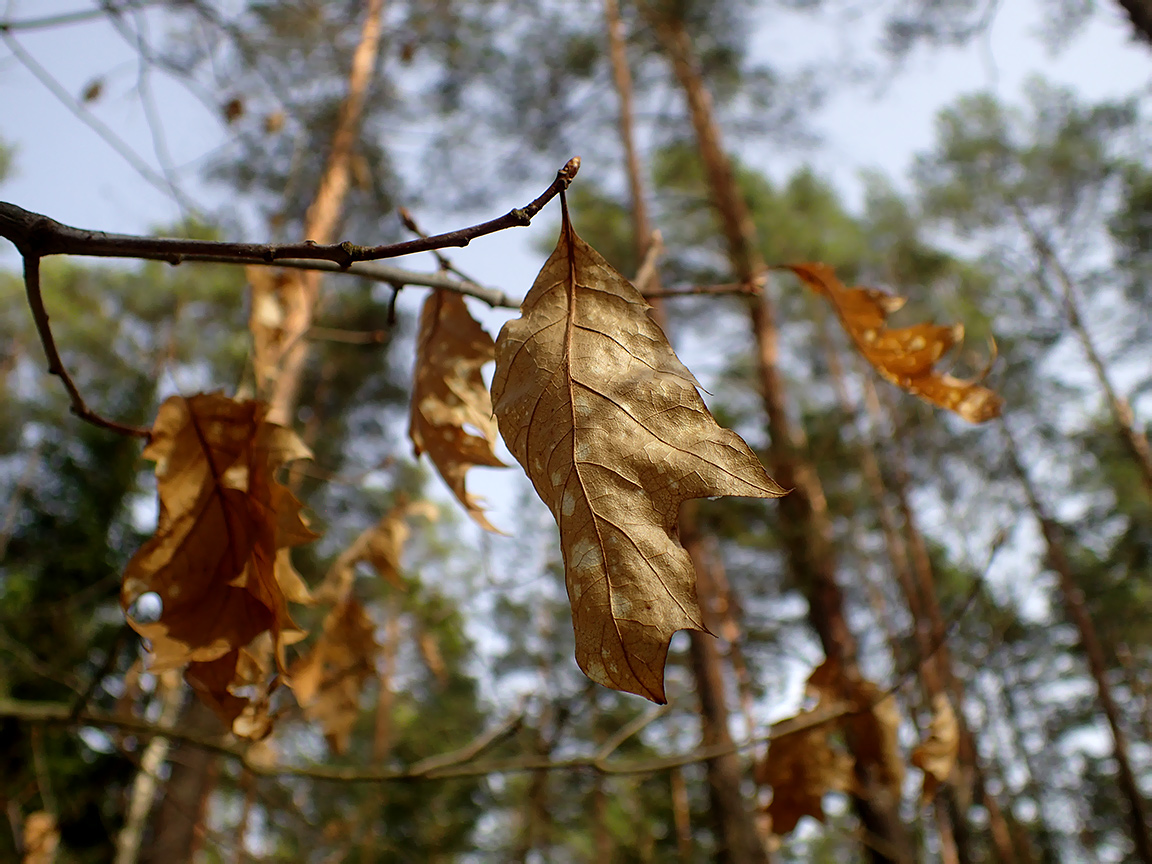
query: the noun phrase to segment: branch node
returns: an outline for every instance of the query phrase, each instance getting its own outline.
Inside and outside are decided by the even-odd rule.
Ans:
[[[343,269],[346,269],[360,257],[364,255],[364,247],[355,245],[349,241],[345,241],[339,245],[339,249],[344,253],[345,257],[338,262]]]

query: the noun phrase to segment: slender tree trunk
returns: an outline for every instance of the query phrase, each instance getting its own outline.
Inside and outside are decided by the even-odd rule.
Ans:
[[[1034,756],[1027,748],[1021,735],[1024,715],[1031,713],[1028,707],[1020,705],[1023,682],[1016,676],[1011,675],[1006,664],[995,663],[1003,687],[1001,698],[1004,708],[1005,716],[1012,740],[1008,742],[1020,756],[1028,773],[1028,779],[1022,791],[1033,798],[1037,811],[1036,838],[1041,864],[1057,864],[1060,860],[1055,842],[1045,814],[1046,809],[1043,786],[1046,779],[1037,765]],[[989,704],[992,700],[993,694],[989,694],[984,698]]]
[[[691,864],[694,858],[694,845],[692,837],[691,820],[687,787],[682,768],[676,767],[670,770],[669,779],[674,822],[676,833],[678,854],[682,864]]]
[[[778,339],[771,302],[766,293],[751,302],[750,315],[757,354],[756,359],[771,439],[770,453],[774,479],[793,492],[780,499],[781,531],[791,564],[808,596],[810,620],[829,659],[836,662],[848,682],[860,682],[856,641],[846,622],[842,593],[836,579],[830,520],[820,481],[805,452],[806,444],[788,419],[783,384],[778,367]],[[674,72],[686,96],[714,206],[727,241],[730,264],[738,280],[751,286],[764,278],[765,267],[758,250],[754,226],[722,146],[711,103],[682,21],[645,9],[671,61]],[[861,741],[850,731],[846,738],[857,762],[857,793],[853,799],[856,812],[868,836],[868,854],[873,862],[913,861],[912,847],[899,815],[900,792],[877,780]]]
[[[923,607],[924,580],[917,586],[908,565],[908,549],[887,505],[887,493],[874,443],[861,442],[857,450],[874,508],[878,514],[894,576],[901,589],[912,618],[919,657],[920,678],[926,697],[925,704],[931,704],[934,696],[945,692],[944,681],[951,677],[942,637],[935,645]],[[947,864],[969,864],[973,860],[970,851],[970,829],[964,808],[959,806],[952,784],[945,784],[938,792],[934,807],[942,860]],[[824,332],[824,341],[830,372],[841,409],[848,417],[854,418],[857,412],[848,395],[842,366],[837,352]],[[866,379],[866,388],[875,396],[870,379]],[[899,498],[907,502],[906,491],[901,487]],[[872,433],[875,440],[876,418],[872,416]],[[962,711],[956,710],[957,717],[963,727]]]
[[[199,847],[207,800],[215,782],[216,755],[204,749],[182,745],[170,751],[171,772],[165,785],[163,798],[153,818],[152,841],[143,857],[148,864],[175,864],[192,860],[194,852]],[[221,723],[212,710],[194,697],[182,717],[181,728],[202,734],[211,734],[221,729]]]
[[[359,42],[353,54],[346,95],[340,109],[325,169],[316,194],[306,214],[304,226],[304,238],[320,244],[332,243],[342,215],[344,202],[350,185],[352,159],[360,132],[362,113],[378,56],[384,0],[366,0],[366,9]],[[291,426],[299,396],[299,390],[309,350],[306,334],[311,326],[320,296],[322,274],[317,271],[295,271],[282,296],[284,306],[283,325],[285,350],[279,364],[279,372],[271,387],[269,421]]]
[[[364,103],[377,60],[384,0],[366,0],[360,40],[353,54],[346,95],[338,117],[331,150],[317,192],[305,218],[305,238],[321,243],[330,243],[338,226],[349,185],[352,157],[359,132]],[[215,778],[216,759],[209,751],[180,748],[182,759],[174,762],[162,804],[156,813],[153,844],[148,860],[157,864],[177,864],[191,860],[198,845],[196,832]],[[282,305],[281,355],[277,358],[274,380],[269,384],[269,421],[292,426],[309,347],[307,336],[319,299],[321,272],[293,272],[285,284],[269,297]],[[197,731],[217,730],[220,721],[198,700],[193,700],[181,725]]]
[[[527,864],[531,851],[536,850],[548,860],[552,820],[548,790],[548,769],[533,770],[528,786],[521,818],[520,834],[511,859],[522,864]],[[558,708],[551,704],[546,705],[537,728],[533,729],[535,755],[547,760],[552,754],[562,735],[569,717],[568,706],[562,705]],[[546,734],[543,727],[551,727]]]
[[[1138,36],[1146,42],[1152,43],[1152,0],[1118,0],[1119,5],[1125,10]]]
[[[635,141],[634,128],[634,99],[631,73],[627,57],[625,31],[617,0],[605,0],[605,14],[609,40],[609,51],[615,87],[620,104],[619,127],[629,185],[635,249],[638,263],[644,261],[652,241],[652,235],[645,194],[642,169]],[[647,287],[649,291],[659,291],[661,286],[657,273]],[[664,327],[664,317],[661,313],[655,320]]]
[[[715,823],[717,846],[716,860],[722,864],[742,864],[746,862],[768,862],[768,856],[741,790],[744,773],[738,754],[730,753],[708,760],[707,767],[711,814]],[[708,633],[690,632],[690,655],[700,706],[703,747],[730,746],[733,742],[730,734],[721,659],[715,638]],[[711,600],[715,595],[711,570],[696,524],[694,502],[689,502],[681,507],[680,531],[682,544],[691,556],[697,577],[698,591],[706,627],[714,624]]]
[[[956,714],[960,734],[959,761],[971,771],[978,795],[988,814],[991,837],[1000,861],[1009,864],[1018,858],[1008,824],[998,800],[989,792],[974,736],[963,713],[964,687],[955,672],[947,642],[947,627],[939,603],[932,563],[924,537],[919,529],[909,496],[910,479],[903,447],[903,437],[898,429],[893,432],[894,479],[890,487],[895,494],[904,529],[903,535],[915,578],[906,588],[910,610],[915,618],[918,644],[921,653],[928,652],[935,667],[932,678],[925,681],[937,693],[946,687],[957,707]],[[964,839],[971,830],[965,815],[969,791],[953,784],[946,792],[952,811],[952,825],[959,834],[958,841],[961,852],[971,844]],[[880,428],[882,417],[879,394],[869,373],[862,376],[866,404],[874,432]],[[893,406],[888,404],[888,416],[894,416]]]
[[[1132,838],[1138,859],[1146,864],[1152,864],[1152,841],[1145,812],[1146,805],[1137,783],[1130,759],[1127,738],[1121,722],[1120,713],[1107,678],[1106,655],[1067,556],[1062,529],[1047,513],[1039,501],[1034,488],[1021,460],[1014,440],[1006,423],[1001,421],[1010,466],[1019,480],[1034,516],[1040,524],[1047,548],[1049,566],[1056,572],[1068,617],[1077,629],[1090,671],[1097,687],[1098,697],[1113,736],[1114,754],[1118,767],[1118,784],[1128,806]]]
[[[393,683],[400,638],[400,609],[394,594],[386,606],[385,634],[378,677],[379,689],[374,724],[372,755],[373,765],[383,768],[392,747],[392,729],[394,698]],[[371,864],[376,858],[378,849],[377,836],[374,827],[378,813],[382,812],[386,803],[386,785],[382,783],[376,794],[367,798],[362,806],[361,817],[361,864]]]
[[[1085,352],[1125,446],[1139,470],[1147,492],[1152,496],[1152,452],[1147,437],[1136,427],[1134,414],[1127,401],[1118,395],[1111,382],[1104,363],[1089,332],[1082,316],[1077,288],[1070,274],[1046,237],[1034,226],[1021,205],[1014,201],[1012,206],[1020,226],[1028,236],[1043,269],[1052,273],[1060,285],[1065,313]]]
[[[706,765],[717,847],[717,861],[732,864],[768,864],[768,855],[741,790],[744,771],[739,756],[734,753],[708,760]],[[631,198],[634,240],[639,261],[646,259],[651,241],[651,229],[647,214],[643,177],[634,139],[632,82],[627,60],[624,29],[616,0],[605,0],[605,11],[615,83],[620,103],[620,130],[624,151]],[[694,631],[689,633],[691,663],[700,704],[702,744],[732,744],[722,660],[713,636]],[[696,508],[690,504],[681,507],[679,527],[682,542],[692,558],[697,575],[697,597],[707,624],[715,609],[724,606],[723,621],[731,626],[714,625],[732,638],[738,634],[727,592],[720,589],[697,527]],[[654,298],[650,315],[662,327],[666,327],[666,315],[662,300]],[[659,278],[654,276],[645,287],[649,291],[660,291]],[[735,651],[739,652],[738,643],[729,641]],[[685,845],[681,836],[681,854]]]
[[[124,825],[118,837],[115,864],[136,864],[140,854],[144,833],[160,781],[158,773],[168,756],[171,746],[168,738],[156,737],[146,747],[140,761],[139,771],[134,779],[128,803]],[[159,726],[164,727],[173,725],[178,718],[187,692],[178,677],[174,682],[168,679],[179,673],[169,672],[160,677],[161,684],[166,688],[161,700],[162,705]]]

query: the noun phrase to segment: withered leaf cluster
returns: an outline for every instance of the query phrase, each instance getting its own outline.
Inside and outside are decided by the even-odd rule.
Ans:
[[[505,324],[497,340],[492,395],[501,435],[559,524],[567,589],[572,608],[578,666],[592,679],[609,687],[665,702],[664,666],[672,634],[681,629],[704,630],[691,560],[676,538],[680,503],[693,498],[724,495],[771,497],[784,494],[741,438],[717,424],[699,396],[696,380],[676,356],[662,331],[647,314],[648,306],[638,291],[575,233],[565,213],[560,240],[521,306],[521,316]]]
[[[982,375],[973,380],[964,380],[936,370],[935,365],[942,356],[963,340],[964,329],[962,324],[946,326],[923,323],[903,328],[887,328],[887,317],[904,306],[906,299],[872,288],[847,288],[836,276],[832,267],[821,263],[805,263],[786,266],[803,282],[830,302],[846,331],[862,355],[886,380],[934,405],[952,411],[971,423],[980,423],[999,416],[1002,404],[1001,396],[981,385]]]
[[[190,397],[172,396],[161,406],[143,455],[156,463],[159,512],[157,531],[130,560],[123,577],[121,601],[126,612],[145,594],[156,594],[163,608],[157,621],[143,622],[128,616],[133,627],[152,644],[154,671],[186,666],[186,678],[230,726],[250,702],[233,691],[252,685],[255,670],[283,664],[283,647],[303,636],[290,617],[288,603],[310,603],[309,592],[291,563],[289,549],[316,538],[301,516],[301,504],[273,475],[282,464],[311,455],[292,431],[265,421],[265,406],[258,402],[232,400],[220,394],[201,394]],[[265,649],[252,644],[262,633],[270,635]]]

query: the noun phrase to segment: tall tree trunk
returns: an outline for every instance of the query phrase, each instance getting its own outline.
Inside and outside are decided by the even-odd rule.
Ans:
[[[1126,11],[1139,37],[1148,43],[1152,43],[1152,0],[1118,0],[1119,5]]]
[[[207,800],[215,783],[216,755],[200,748],[181,745],[170,751],[171,772],[165,785],[163,798],[153,817],[152,839],[143,858],[149,864],[174,864],[191,861],[201,842]],[[197,733],[208,735],[220,731],[221,723],[212,710],[194,697],[183,715],[180,727]]]
[[[1060,286],[1066,317],[1080,342],[1104,395],[1114,422],[1125,446],[1140,472],[1146,491],[1152,497],[1152,449],[1146,436],[1136,427],[1134,414],[1128,402],[1118,395],[1110,380],[1104,363],[1088,330],[1080,309],[1079,292],[1069,272],[1047,238],[1032,223],[1023,207],[1014,200],[1012,206],[1019,225],[1029,238],[1042,268],[1041,283],[1048,288],[1043,276],[1043,271],[1052,272]]]
[[[741,790],[744,772],[739,755],[731,753],[708,760],[706,765],[717,849],[717,860],[729,864],[768,864],[768,854]],[[620,129],[630,190],[634,237],[638,261],[646,259],[651,241],[651,228],[648,220],[643,178],[634,138],[632,81],[627,61],[624,29],[616,0],[605,0],[605,12],[615,83],[620,103]],[[710,634],[693,631],[689,633],[691,663],[700,705],[702,742],[704,746],[732,744],[722,660],[714,638]],[[722,605],[724,622],[734,623],[732,605],[716,580],[703,539],[698,531],[695,506],[687,504],[681,508],[679,528],[682,543],[691,556],[697,575],[697,596],[706,625]],[[663,300],[653,298],[651,316],[662,328],[667,326]],[[660,291],[658,276],[647,283],[647,291]],[[713,623],[716,630],[726,629],[731,640],[733,627],[717,626]],[[682,855],[685,841],[681,838]]]
[[[353,54],[346,95],[340,109],[330,151],[319,186],[305,217],[305,238],[321,243],[331,242],[339,222],[349,185],[352,156],[359,133],[364,104],[378,56],[384,0],[366,0],[360,40]],[[148,860],[157,864],[177,864],[191,860],[198,846],[196,831],[215,779],[216,757],[207,751],[180,748],[181,760],[174,760],[162,803],[155,816],[154,839]],[[292,426],[309,348],[307,337],[319,299],[322,274],[317,271],[292,271],[275,297],[283,306],[282,332],[278,341],[282,351],[275,359],[275,373],[268,385],[269,421]],[[181,724],[195,731],[214,732],[220,725],[215,715],[198,700],[193,700]]]
[[[921,684],[926,695],[925,704],[932,704],[934,696],[945,692],[947,658],[942,640],[934,646],[928,620],[924,614],[922,596],[924,585],[916,586],[908,564],[908,548],[887,506],[887,493],[874,443],[877,426],[873,415],[871,427],[873,442],[861,441],[857,450],[873,506],[879,518],[894,576],[905,598],[905,602],[912,617],[919,661]],[[969,864],[973,860],[970,851],[970,829],[964,808],[959,806],[956,791],[950,783],[939,789],[934,805],[942,859],[947,864]],[[830,374],[841,410],[850,418],[855,418],[857,412],[848,395],[843,369],[838,353],[825,332],[826,320],[821,322]],[[866,379],[866,386],[875,398],[870,379]],[[962,711],[956,710],[959,723],[963,726]]]
[[[620,104],[619,121],[621,142],[624,149],[626,172],[629,183],[635,249],[638,263],[644,261],[652,241],[652,231],[648,214],[642,171],[634,134],[634,99],[631,73],[627,57],[625,31],[617,0],[605,0],[605,13],[609,42],[609,54],[613,71],[614,84]],[[661,289],[658,273],[648,285],[648,291],[657,292]],[[662,327],[665,323],[662,308],[658,303],[653,306],[661,311],[653,316]]]
[[[778,365],[778,339],[771,302],[766,293],[751,302],[750,315],[756,346],[756,359],[771,439],[770,454],[775,480],[793,491],[779,500],[782,538],[799,583],[805,587],[809,603],[809,618],[829,659],[835,661],[849,683],[860,682],[856,641],[846,622],[842,593],[836,579],[830,520],[822,487],[807,454],[804,438],[794,430],[786,412],[786,399]],[[751,286],[764,278],[765,268],[758,249],[754,226],[722,146],[710,99],[682,21],[644,8],[662,43],[687,100],[714,207],[723,228],[731,266],[738,280]],[[862,742],[850,731],[846,737],[857,763],[857,791],[853,798],[855,810],[869,837],[868,854],[873,862],[913,861],[912,847],[899,815],[899,791],[877,781]]]
[[[350,185],[351,167],[367,93],[378,57],[384,0],[366,0],[366,10],[361,29],[360,40],[353,54],[346,95],[340,108],[330,150],[317,192],[305,216],[304,239],[323,244],[333,242],[343,211],[344,202]],[[282,343],[285,347],[276,378],[271,387],[269,421],[291,426],[299,396],[299,390],[309,351],[309,344],[306,335],[311,326],[320,296],[322,273],[318,271],[294,271],[281,297],[284,307]]]
[[[918,644],[921,653],[928,652],[935,665],[934,675],[927,683],[939,693],[945,686],[957,707],[956,714],[960,734],[959,760],[972,774],[977,793],[988,814],[992,841],[1000,861],[1009,864],[1017,859],[1017,853],[1008,824],[998,800],[991,794],[981,765],[976,741],[963,712],[964,688],[955,672],[947,642],[947,627],[939,602],[932,563],[924,537],[919,529],[909,496],[910,479],[901,431],[893,429],[893,482],[889,485],[895,495],[904,530],[903,534],[915,579],[907,588],[910,610],[915,618]],[[875,436],[883,421],[879,395],[870,373],[862,376],[865,401]],[[963,834],[971,830],[962,813],[967,809],[968,790],[953,786],[947,791],[954,811],[952,822],[955,829]],[[887,407],[889,418],[896,415],[890,403]],[[961,848],[970,845],[960,839]]]
[[[742,864],[746,862],[768,862],[768,856],[741,790],[744,771],[737,753],[730,753],[707,760],[707,770],[711,814],[715,824],[717,847],[716,860],[722,864]],[[709,634],[693,631],[690,635],[690,656],[700,704],[702,743],[704,747],[732,746],[721,658],[715,638]],[[712,600],[715,596],[711,569],[697,526],[694,502],[688,502],[681,508],[680,531],[682,544],[691,556],[697,577],[697,590],[705,625],[711,629],[716,623]]]
[[[1093,678],[1096,683],[1099,701],[1112,733],[1120,790],[1128,805],[1131,833],[1138,859],[1146,864],[1152,864],[1152,841],[1145,812],[1146,805],[1137,783],[1130,759],[1127,738],[1121,722],[1120,713],[1107,678],[1106,656],[1094,624],[1072,570],[1066,551],[1062,529],[1047,513],[1038,498],[1006,422],[1000,422],[1010,466],[1020,483],[1034,517],[1039,523],[1045,540],[1049,565],[1056,573],[1068,617],[1076,628]]]
[[[139,771],[134,779],[128,802],[124,825],[118,837],[115,864],[136,864],[139,858],[148,817],[151,812],[160,779],[158,773],[167,758],[171,748],[170,740],[157,736],[146,747],[140,761]],[[161,700],[161,712],[158,723],[161,728],[172,726],[178,718],[187,692],[176,672],[165,672],[158,679],[164,690]]]

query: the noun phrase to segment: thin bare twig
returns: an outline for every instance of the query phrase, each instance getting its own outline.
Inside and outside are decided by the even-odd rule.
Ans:
[[[129,8],[136,10],[162,5],[165,0],[140,0],[122,7],[112,3],[103,3],[97,8],[79,10],[51,15],[37,18],[15,19],[0,21],[0,32],[8,32],[52,28],[66,25],[84,23],[104,17],[110,13],[117,13]]]
[[[392,332],[387,329],[381,329],[366,331],[355,331],[317,326],[313,326],[306,333],[308,339],[320,341],[328,341],[349,344],[381,344],[388,341]]]
[[[648,292],[644,293],[645,299],[658,298],[664,298],[699,295],[730,295],[757,296],[763,291],[763,280],[757,280],[751,283],[746,282],[728,283],[704,286],[695,286],[684,288]]]
[[[664,716],[671,710],[669,705],[653,706],[647,711],[639,715],[615,732],[596,753],[595,762],[599,765],[606,764],[607,760],[626,741],[660,718]]]
[[[362,246],[351,243],[319,244],[307,241],[290,244],[237,243],[176,238],[160,238],[108,233],[75,228],[8,203],[0,202],[0,234],[13,242],[24,255],[45,256],[57,254],[163,260],[176,264],[186,261],[209,260],[240,264],[274,264],[285,267],[284,259],[333,262],[344,270],[357,262],[385,259],[442,248],[467,246],[471,240],[513,227],[526,226],[544,206],[571,183],[579,168],[579,157],[574,157],[558,172],[555,181],[539,196],[524,208],[516,208],[493,220],[431,237],[377,246]]]
[[[644,759],[600,760],[597,755],[557,759],[523,756],[480,762],[472,761],[474,757],[511,732],[511,720],[477,737],[473,742],[457,751],[430,758],[403,768],[340,766],[267,764],[248,756],[247,747],[229,743],[226,739],[158,725],[139,718],[119,716],[85,710],[75,722],[69,722],[69,705],[0,698],[0,717],[9,717],[33,724],[75,726],[89,725],[115,728],[142,736],[158,736],[239,760],[251,772],[259,776],[294,776],[334,782],[377,782],[422,781],[548,770],[591,770],[607,775],[628,775],[656,773],[713,759],[840,719],[869,708],[854,709],[845,703],[815,711],[791,724],[781,733],[775,731],[743,742],[702,747],[683,753]]]
[[[194,212],[202,212],[203,208],[198,206],[176,187],[170,187],[167,179],[157,172],[113,130],[91,112],[65,88],[54,76],[20,45],[19,41],[8,31],[0,29],[0,35],[19,62],[79,120],[89,127],[126,161],[143,179],[166,195],[173,195],[182,208]],[[55,254],[50,251],[43,254]]]
[[[36,326],[49,363],[48,372],[60,378],[71,400],[71,412],[88,423],[122,434],[147,438],[151,432],[145,428],[122,424],[105,418],[90,409],[64,366],[51,331],[48,314],[43,303],[40,281],[40,258],[21,250],[24,255],[24,278],[27,296]]]

